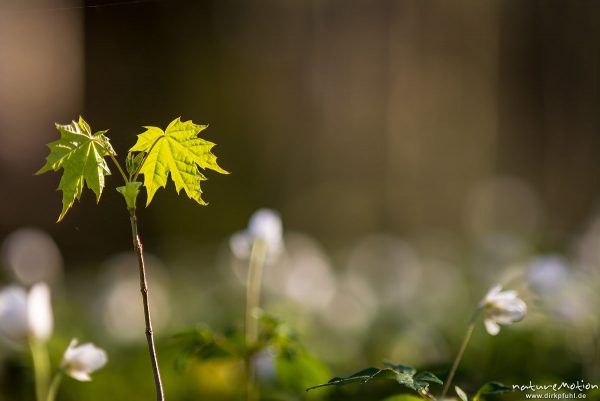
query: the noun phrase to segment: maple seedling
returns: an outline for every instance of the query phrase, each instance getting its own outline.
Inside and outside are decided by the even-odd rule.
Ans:
[[[201,184],[206,178],[200,170],[208,169],[224,174],[229,174],[217,164],[217,158],[210,150],[216,145],[197,136],[208,126],[195,124],[191,121],[182,121],[178,118],[171,122],[164,131],[157,127],[147,126],[127,155],[124,170],[116,159],[117,154],[111,145],[105,130],[93,133],[89,125],[81,116],[79,120],[67,125],[55,124],[61,138],[49,144],[50,153],[46,159],[46,163],[36,174],[52,171],[64,170],[58,188],[62,193],[62,210],[57,221],[62,220],[75,201],[80,199],[85,185],[94,192],[98,203],[105,185],[105,177],[111,173],[105,158],[110,157],[124,180],[124,185],[115,189],[124,196],[130,219],[134,250],[137,256],[148,346],[155,382],[157,400],[164,401],[164,393],[155,349],[148,295],[148,289],[142,244],[138,233],[136,211],[137,197],[142,186],[146,188],[147,194],[146,207],[150,204],[157,190],[166,186],[170,175],[178,194],[183,189],[188,197],[201,205],[207,205],[202,198]],[[138,180],[140,174],[144,175],[143,183]]]

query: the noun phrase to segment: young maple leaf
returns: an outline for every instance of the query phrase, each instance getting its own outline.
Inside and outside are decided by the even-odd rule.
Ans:
[[[110,154],[116,154],[104,132],[108,131],[102,131],[92,134],[91,128],[83,118],[79,117],[79,121],[66,125],[55,124],[60,134],[60,139],[49,144],[50,153],[46,159],[46,164],[35,174],[39,174],[49,171],[57,171],[62,168],[63,172],[58,189],[62,191],[62,211],[57,221],[61,221],[76,199],[80,199],[84,184],[96,194],[96,200],[99,201],[105,182],[105,176],[111,174],[104,157]]]
[[[129,152],[146,152],[147,156],[139,172],[144,175],[144,185],[147,190],[147,206],[149,205],[156,191],[161,187],[165,187],[170,173],[178,194],[183,188],[188,197],[203,205],[207,204],[201,197],[202,192],[200,186],[200,182],[207,179],[198,168],[213,170],[224,174],[229,174],[217,164],[217,157],[210,151],[216,144],[197,137],[197,135],[208,126],[195,124],[191,121],[182,121],[178,118],[171,122],[165,131],[157,127],[146,126],[146,131],[138,135],[138,140]]]

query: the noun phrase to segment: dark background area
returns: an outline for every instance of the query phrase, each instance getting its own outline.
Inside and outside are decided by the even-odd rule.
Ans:
[[[555,247],[582,228],[598,206],[598,134],[598,6],[589,2],[462,2],[455,4],[390,1],[313,2],[153,1],[112,5],[96,2],[81,10],[76,3],[28,2],[11,18],[27,22],[32,19],[78,18],[81,52],[61,57],[61,64],[78,57],[83,58],[82,101],[44,121],[43,129],[17,134],[33,138],[21,161],[3,162],[3,181],[7,183],[2,208],[2,234],[23,225],[42,226],[63,241],[79,228],[80,259],[120,249],[127,236],[115,227],[122,214],[117,194],[108,189],[98,209],[87,195],[61,226],[52,224],[61,200],[48,190],[57,184],[58,176],[31,177],[46,153],[43,144],[54,139],[53,122],[64,123],[82,113],[96,130],[109,128],[116,149],[124,155],[144,125],[164,126],[177,116],[211,125],[206,138],[218,143],[216,154],[233,175],[226,178],[210,176],[206,187],[210,208],[199,208],[162,190],[144,222],[149,240],[166,235],[189,236],[204,240],[226,236],[256,208],[265,205],[281,210],[289,228],[308,231],[332,246],[372,231],[388,231],[407,236],[433,227],[463,237],[466,198],[475,185],[497,175],[516,178],[536,193],[545,218],[535,234]],[[102,248],[92,246],[96,239],[85,234],[92,226],[97,233],[113,233]],[[112,176],[109,186],[118,184],[118,176]],[[6,69],[18,68],[5,59]],[[61,102],[48,96],[43,102]],[[5,129],[3,136],[16,135]],[[35,119],[35,108],[27,115]]]

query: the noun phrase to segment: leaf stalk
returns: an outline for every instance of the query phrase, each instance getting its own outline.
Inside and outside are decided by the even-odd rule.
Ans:
[[[125,183],[128,183],[129,181],[124,171],[113,154],[109,152],[109,154],[112,160],[117,167]]]

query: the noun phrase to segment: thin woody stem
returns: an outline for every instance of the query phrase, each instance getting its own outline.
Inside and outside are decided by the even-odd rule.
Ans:
[[[135,209],[129,209],[134,251],[137,256],[139,269],[140,283],[140,290],[142,295],[145,323],[145,330],[153,373],[156,390],[156,395],[157,401],[164,401],[165,397],[157,359],[153,333],[148,295],[148,289],[142,244],[138,233],[137,220]]]
[[[482,308],[478,308],[474,313],[471,318],[464,337],[461,346],[457,355],[453,363],[452,367],[448,376],[444,384],[440,398],[443,399],[446,395],[449,389],[453,379],[461,360],[464,353],[473,333],[476,323],[477,318]]]

